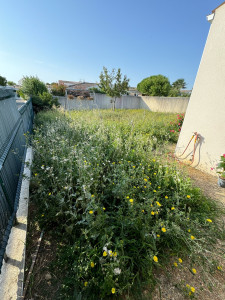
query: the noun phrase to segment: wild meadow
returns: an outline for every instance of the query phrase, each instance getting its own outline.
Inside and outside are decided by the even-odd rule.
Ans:
[[[175,268],[179,267],[186,258],[190,261],[190,270],[194,275],[198,265],[204,265],[205,272],[219,267],[215,256],[212,256],[217,239],[223,238],[223,228],[218,220],[219,208],[213,201],[204,197],[200,190],[192,186],[190,181],[167,156],[166,151],[170,143],[176,143],[183,117],[172,114],[154,113],[142,110],[104,111],[76,111],[64,114],[59,109],[40,113],[36,117],[34,134],[32,144],[34,151],[33,174],[31,200],[36,203],[39,226],[51,234],[57,242],[57,258],[54,265],[63,278],[60,289],[59,299],[142,299],[142,289],[147,287],[150,294],[157,282],[154,271],[162,269],[168,264],[173,264]],[[184,282],[184,294],[193,299],[198,291]]]

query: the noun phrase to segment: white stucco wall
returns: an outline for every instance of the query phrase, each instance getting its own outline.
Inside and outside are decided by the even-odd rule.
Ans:
[[[198,132],[201,136],[201,143],[197,150],[195,161],[193,165],[206,172],[216,174],[215,170],[211,170],[211,168],[215,168],[221,155],[225,153],[225,5],[223,5],[217,9],[216,9],[204,50],[188,107],[182,129],[176,149],[176,154],[178,155],[182,153],[191,137],[193,132]],[[193,141],[192,143],[188,149],[193,149]],[[186,159],[186,160],[190,159],[191,155],[189,150],[190,155]]]
[[[140,108],[144,109],[148,109],[154,112],[178,113],[185,113],[189,102],[189,98],[187,97],[163,97],[145,96],[141,96]]]
[[[117,98],[116,103],[116,109],[145,109],[150,110],[154,112],[179,113],[184,113],[188,107],[189,98],[183,97],[151,97],[139,96],[141,97],[135,96],[122,96],[121,98]],[[80,100],[76,98],[75,99],[66,101],[66,97],[57,97],[62,107],[69,110],[74,110],[97,109],[111,109],[112,107],[111,98],[103,94],[95,94],[94,100]]]

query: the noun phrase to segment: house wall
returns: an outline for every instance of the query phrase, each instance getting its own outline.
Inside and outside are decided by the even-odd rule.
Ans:
[[[225,4],[215,10],[214,18],[212,22],[204,50],[195,82],[183,125],[176,149],[176,154],[178,155],[182,153],[186,146],[193,132],[198,132],[201,136],[201,142],[197,150],[195,161],[193,165],[206,172],[216,175],[215,170],[211,170],[211,168],[215,168],[221,155],[225,153]],[[188,156],[181,156],[185,161],[191,158],[191,150],[188,154]],[[191,145],[190,149],[193,149],[193,141]]]
[[[140,96],[142,97],[132,96],[122,96],[121,98],[117,98],[116,103],[116,109],[146,109],[155,112],[183,113],[185,112],[190,98],[178,97],[174,98],[168,97],[148,97]],[[66,103],[66,97],[58,97],[60,103],[63,108],[70,110],[97,109],[111,109],[112,107],[111,98],[103,94],[95,94],[94,100],[80,100],[76,98],[72,100],[68,100]]]

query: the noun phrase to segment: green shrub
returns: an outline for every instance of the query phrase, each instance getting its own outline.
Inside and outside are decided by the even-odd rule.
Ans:
[[[17,92],[17,93],[19,96],[20,97],[23,99],[26,99],[26,97],[20,88]]]
[[[39,96],[32,96],[32,100],[33,108],[35,112],[39,112],[41,110],[51,109],[55,104],[56,107],[60,105],[59,104],[58,99],[53,97],[50,93],[46,92],[42,92],[44,93],[37,95]]]
[[[24,76],[22,84],[21,89],[20,89],[27,99],[28,98],[33,96],[37,96],[40,94],[44,94],[42,93],[47,92],[47,88],[44,82],[40,81],[38,77],[30,76]]]
[[[65,96],[65,92],[66,86],[62,84],[60,84],[54,83],[51,87],[51,91],[52,95],[57,96]]]
[[[0,86],[6,86],[7,82],[6,78],[2,76],[0,76]]]

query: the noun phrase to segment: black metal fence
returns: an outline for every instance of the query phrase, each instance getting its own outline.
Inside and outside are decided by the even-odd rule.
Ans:
[[[13,89],[4,89],[0,88],[0,271],[2,266],[2,263],[10,232],[15,218],[19,200],[25,156],[26,152],[26,139],[25,134],[30,131],[31,133],[33,121],[33,109],[31,100],[29,100],[18,110]]]

